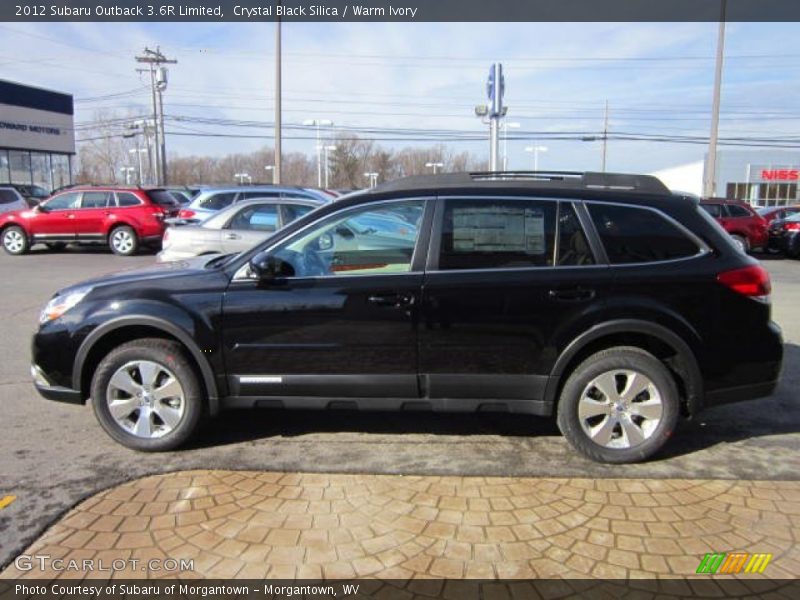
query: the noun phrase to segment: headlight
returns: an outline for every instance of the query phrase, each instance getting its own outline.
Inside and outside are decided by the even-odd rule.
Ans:
[[[65,294],[58,295],[51,299],[44,308],[41,313],[39,319],[40,325],[60,317],[69,310],[76,305],[91,291],[92,287],[84,287],[75,289]]]

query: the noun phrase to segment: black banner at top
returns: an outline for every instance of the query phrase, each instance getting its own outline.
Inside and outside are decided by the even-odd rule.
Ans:
[[[334,22],[339,21],[362,22],[556,22],[560,21],[579,22],[707,22],[724,20],[732,22],[800,22],[800,0],[281,0],[1,0],[0,5],[0,21],[16,22],[57,21],[154,21],[257,22],[280,20],[291,22]]]

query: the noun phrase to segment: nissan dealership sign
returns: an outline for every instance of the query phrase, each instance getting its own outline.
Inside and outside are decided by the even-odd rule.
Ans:
[[[73,99],[71,95],[40,89],[0,80],[0,148],[74,154],[75,150],[73,107]]]
[[[800,166],[784,165],[750,165],[749,168],[750,181],[758,183],[791,183],[800,181]]]

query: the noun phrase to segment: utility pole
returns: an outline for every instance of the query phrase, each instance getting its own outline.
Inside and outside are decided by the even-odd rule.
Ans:
[[[318,182],[317,187],[322,188],[322,159],[323,147],[321,137],[321,132],[320,127],[325,125],[329,127],[333,125],[333,121],[326,119],[316,119],[308,119],[303,121],[303,126],[314,126],[316,129],[316,146],[317,158]]]
[[[330,171],[329,156],[329,152],[336,151],[337,146],[333,145],[324,145],[325,157],[325,179],[324,181],[325,185],[325,189],[329,189],[329,179]]]
[[[274,156],[273,183],[277,185],[281,183],[282,179],[282,162],[281,158],[282,150],[282,94],[281,85],[282,81],[281,64],[281,19],[277,17],[276,24],[275,73],[275,95],[274,140]],[[282,2],[278,2],[279,7]]]
[[[148,64],[148,69],[137,69],[138,72],[149,72],[150,75],[154,131],[155,129],[155,149],[156,181],[157,185],[163,185],[167,183],[167,167],[165,141],[164,126],[163,101],[162,94],[167,85],[167,71],[162,64],[177,64],[177,60],[166,58],[161,52],[158,46],[154,51],[145,46],[143,53],[135,58],[138,63]]]
[[[722,0],[720,24],[719,22],[714,85],[712,105],[712,114],[710,135],[703,193],[704,197],[713,197],[716,192],[716,162],[720,105],[721,85],[723,67],[724,47],[726,20],[726,8],[727,0]]]
[[[606,100],[605,105],[604,121],[603,138],[602,153],[601,172],[606,172],[607,150],[608,133],[609,113],[609,107],[608,100]]]
[[[489,110],[490,126],[490,171],[498,171],[499,142],[499,119],[503,117],[506,112],[503,107],[504,85],[504,77],[501,63],[494,63],[490,69],[487,85],[487,95],[490,102]]]

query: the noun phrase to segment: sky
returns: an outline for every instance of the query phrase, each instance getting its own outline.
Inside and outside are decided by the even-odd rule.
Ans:
[[[609,134],[704,137],[709,133],[718,23],[345,23],[284,23],[283,28],[283,100],[284,152],[315,152],[314,132],[299,126],[307,119],[328,119],[334,122],[331,133],[376,138],[379,144],[396,148],[437,143],[426,139],[438,134],[452,151],[469,151],[480,157],[488,156],[487,126],[474,116],[474,106],[486,102],[486,79],[491,62],[502,61],[506,80],[508,169],[532,169],[534,156],[525,147],[545,146],[538,156],[540,170],[599,170],[603,144],[579,138],[597,136],[603,131],[605,103],[609,106]],[[88,136],[99,112],[127,117],[149,114],[149,80],[136,72],[135,55],[148,45],[179,61],[170,67],[168,88],[164,95],[169,155],[219,155],[271,146],[274,99],[274,23],[4,23],[0,25],[0,78],[74,94],[77,139]],[[720,138],[800,138],[800,23],[729,23],[726,30]],[[609,171],[647,172],[703,159],[706,145],[610,139],[606,152]]]

